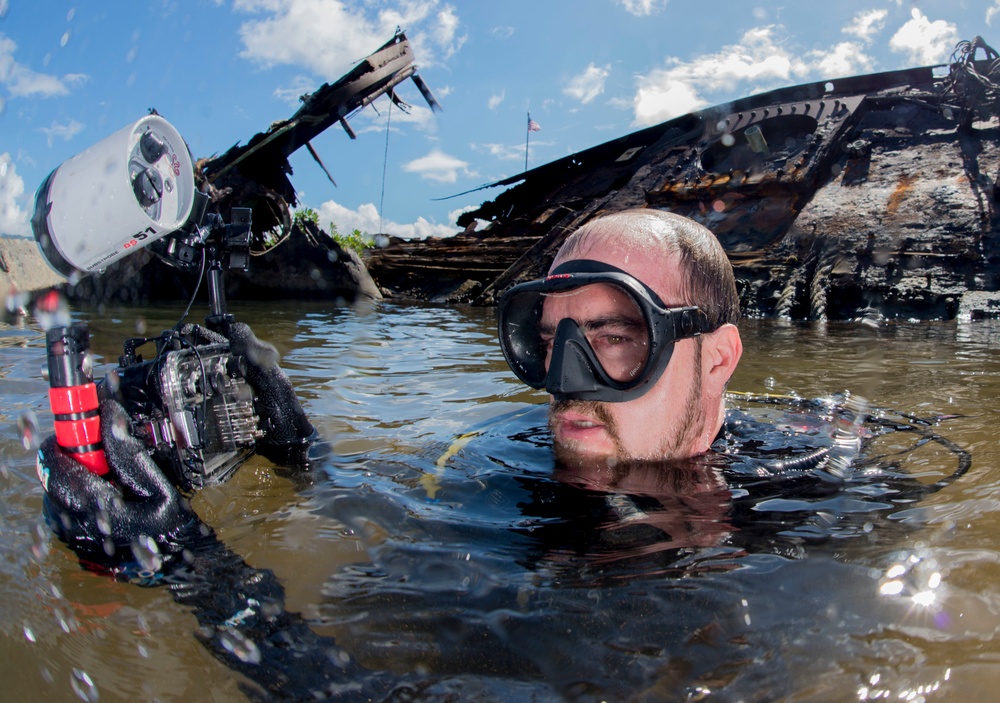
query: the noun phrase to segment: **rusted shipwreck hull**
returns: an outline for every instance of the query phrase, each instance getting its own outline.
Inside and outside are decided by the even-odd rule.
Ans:
[[[979,39],[958,45],[952,64],[839,79],[781,89],[689,114],[577,153],[492,185],[513,187],[458,219],[465,232],[453,238],[393,243],[372,255],[367,266],[378,284],[390,295],[488,305],[511,284],[542,274],[566,235],[599,214],[635,207],[667,209],[696,219],[717,234],[733,263],[747,315],[799,319],[850,319],[865,315],[928,319],[992,315],[998,284],[997,170],[1000,165],[997,122],[997,54]],[[476,231],[477,220],[489,225]]]

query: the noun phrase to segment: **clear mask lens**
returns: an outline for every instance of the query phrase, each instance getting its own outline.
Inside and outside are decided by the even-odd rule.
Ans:
[[[605,375],[613,381],[628,385],[637,379],[648,363],[650,350],[650,330],[642,311],[629,293],[612,284],[598,283],[561,293],[543,294],[540,335],[546,354],[546,367],[551,366],[553,353],[563,354],[566,341],[557,334],[560,321],[567,318],[573,320]]]

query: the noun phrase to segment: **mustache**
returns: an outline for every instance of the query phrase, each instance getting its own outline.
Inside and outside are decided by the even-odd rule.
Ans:
[[[566,399],[562,400],[552,401],[550,408],[551,415],[566,412],[576,412],[591,415],[601,423],[607,427],[614,427],[614,420],[604,403],[599,401],[583,400]]]

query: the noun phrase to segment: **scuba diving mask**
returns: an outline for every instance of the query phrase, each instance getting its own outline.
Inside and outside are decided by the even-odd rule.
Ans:
[[[497,307],[499,342],[509,365],[521,381],[534,388],[547,390],[556,400],[569,399],[620,402],[636,399],[651,389],[665,369],[673,352],[674,342],[713,331],[707,316],[696,306],[667,308],[651,289],[633,276],[611,265],[591,260],[572,260],[558,266],[546,278],[515,285],[503,295]]]

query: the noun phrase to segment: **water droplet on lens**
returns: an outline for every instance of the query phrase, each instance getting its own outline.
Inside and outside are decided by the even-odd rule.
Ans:
[[[13,288],[6,297],[5,305],[9,314],[20,316],[27,316],[27,303],[28,297],[25,293],[19,292]],[[0,165],[0,171],[6,165],[6,161]],[[2,112],[2,101],[0,101],[0,112]]]
[[[111,529],[109,516],[105,510],[100,510],[96,517],[97,527],[100,533],[107,536],[111,534]]]
[[[44,559],[48,554],[50,549],[49,534],[48,530],[42,523],[37,524],[33,534],[32,555],[38,560]]]
[[[259,650],[255,643],[238,631],[234,630],[227,630],[219,634],[219,639],[221,646],[242,661],[246,663],[257,664],[261,662],[261,655]]]
[[[120,388],[121,382],[120,376],[116,371],[105,375],[105,383],[109,391],[116,394]]]
[[[115,420],[111,427],[111,431],[114,437],[120,440],[127,440],[131,435],[130,429],[128,424],[128,420],[124,415],[120,415]]]
[[[38,420],[34,412],[30,411],[25,411],[18,417],[17,424],[22,443],[25,449],[29,451],[36,450],[40,443],[40,436]]]
[[[143,569],[152,572],[157,573],[162,566],[162,558],[159,552],[156,542],[151,538],[147,536],[140,536],[138,540],[132,544],[132,553]]]
[[[38,299],[35,306],[34,315],[40,327],[45,330],[60,326],[69,326],[71,318],[68,304],[64,296],[53,290]]]
[[[99,698],[99,693],[95,684],[87,673],[78,669],[74,668],[71,677],[71,685],[73,690],[81,700],[89,702],[96,702]]]
[[[94,362],[93,357],[90,353],[86,353],[81,360],[81,370],[87,377],[92,378],[93,374]]]

